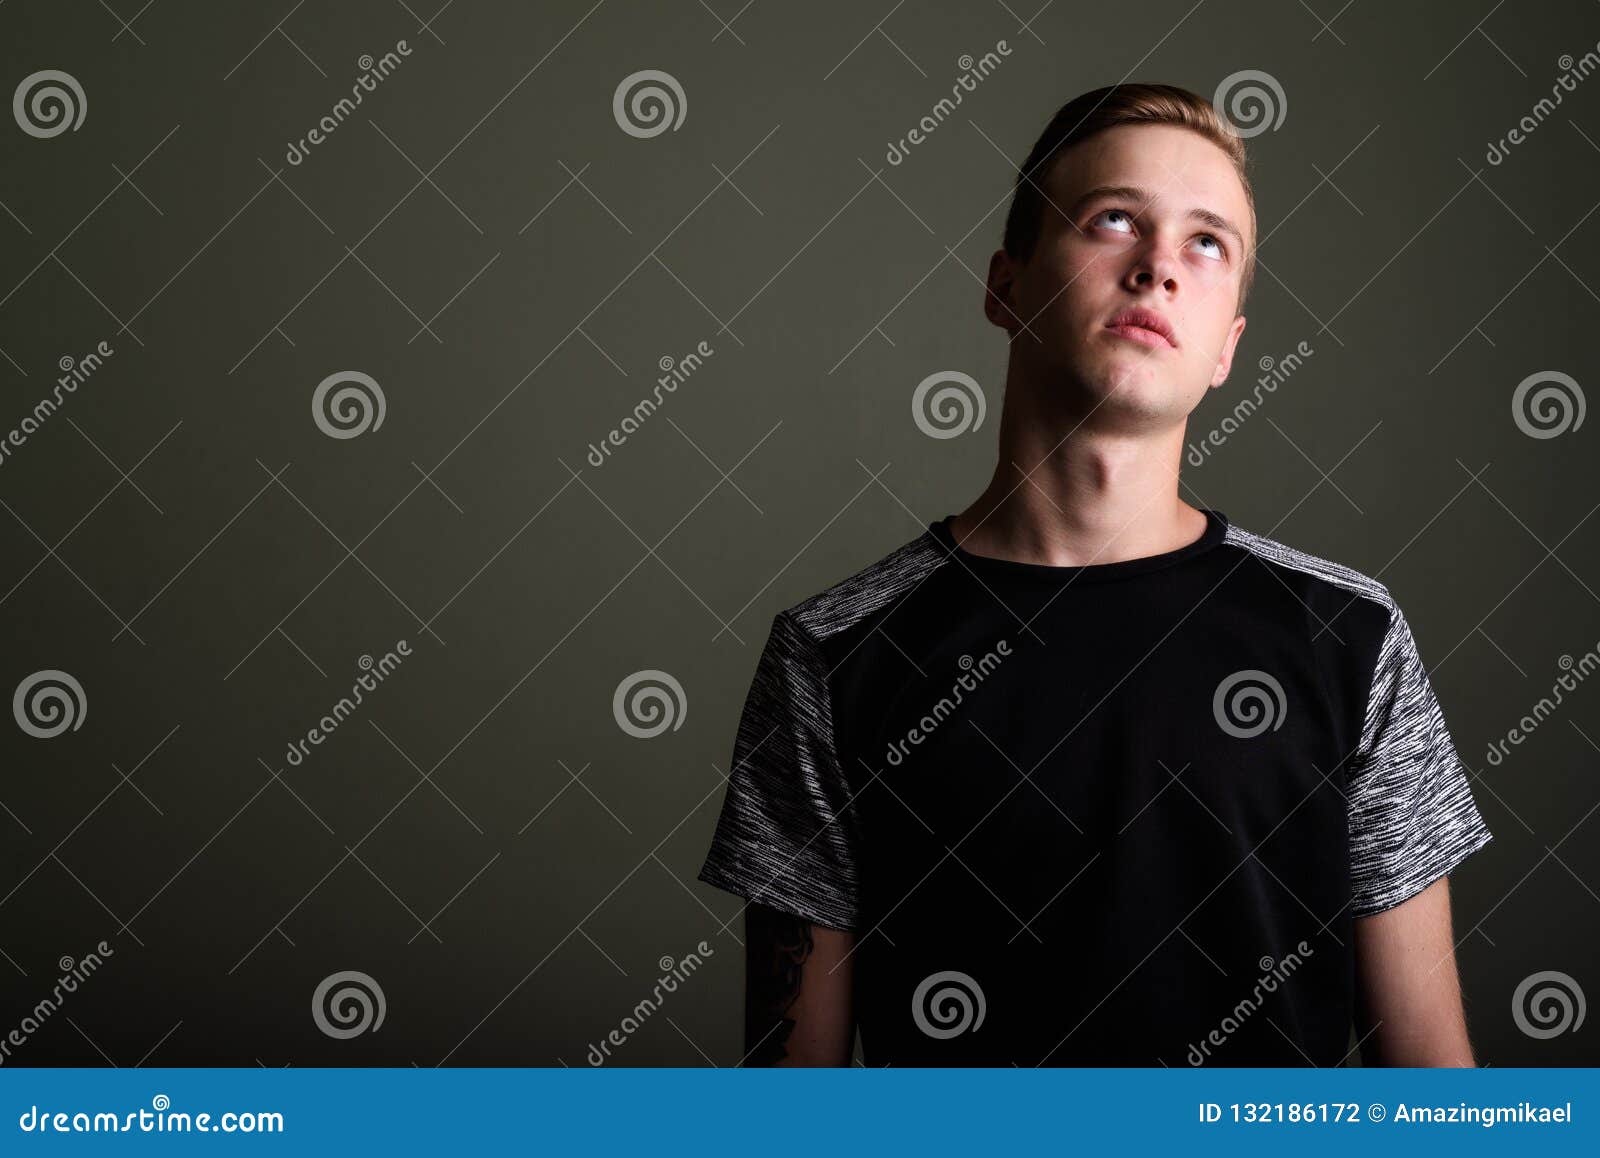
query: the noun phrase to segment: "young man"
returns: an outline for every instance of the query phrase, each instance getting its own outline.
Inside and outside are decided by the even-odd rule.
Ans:
[[[700,879],[747,898],[746,1064],[849,1064],[858,1020],[868,1065],[1336,1065],[1350,1058],[1353,1027],[1364,1064],[1473,1066],[1454,963],[1447,874],[1490,840],[1404,615],[1381,582],[1245,530],[1178,497],[1187,415],[1227,377],[1242,332],[1257,229],[1242,143],[1203,98],[1171,86],[1121,85],[1080,96],[1059,111],[1027,159],[988,278],[985,315],[1010,336],[998,466],[980,498],[883,559],[775,618],[743,711],[727,793]]]

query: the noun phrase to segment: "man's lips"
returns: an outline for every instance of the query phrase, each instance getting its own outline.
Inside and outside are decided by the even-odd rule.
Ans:
[[[1172,348],[1172,344],[1168,341],[1166,337],[1156,331],[1133,325],[1116,325],[1107,327],[1109,332],[1147,346]]]
[[[1108,323],[1106,328],[1118,335],[1148,346],[1176,347],[1177,343],[1172,325],[1163,315],[1146,307],[1136,306],[1121,310]]]

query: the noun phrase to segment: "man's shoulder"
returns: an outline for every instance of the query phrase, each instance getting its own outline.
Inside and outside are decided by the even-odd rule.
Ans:
[[[876,614],[917,589],[928,577],[950,560],[950,552],[927,530],[919,535],[811,596],[783,609],[778,618],[788,620],[814,639],[820,641],[867,622]]]
[[[1374,577],[1354,568],[1309,552],[1239,526],[1230,522],[1224,536],[1224,543],[1245,553],[1261,565],[1277,570],[1282,577],[1304,587],[1343,595],[1341,602],[1347,604],[1354,598],[1362,601],[1386,622],[1397,610],[1395,599],[1386,585]]]

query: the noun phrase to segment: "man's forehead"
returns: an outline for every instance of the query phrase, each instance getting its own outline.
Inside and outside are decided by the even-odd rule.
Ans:
[[[1101,190],[1115,190],[1126,196],[1138,194],[1138,202],[1162,212],[1185,213],[1197,210],[1225,218],[1243,232],[1250,228],[1250,214],[1241,179],[1229,158],[1222,150],[1196,133],[1167,126],[1120,126],[1081,142],[1062,153],[1049,174],[1045,192],[1061,212],[1071,215],[1075,204]]]

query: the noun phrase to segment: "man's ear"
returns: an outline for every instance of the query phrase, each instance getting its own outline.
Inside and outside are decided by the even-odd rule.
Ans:
[[[1221,386],[1228,377],[1237,343],[1247,324],[1245,315],[1239,315],[1235,319],[1225,340],[1210,386],[1214,388]]]
[[[1014,292],[1019,264],[1002,248],[995,251],[990,260],[984,299],[984,313],[990,322],[1007,331],[1008,335],[1013,336],[1022,328],[1023,322],[1018,316],[1014,299]]]

